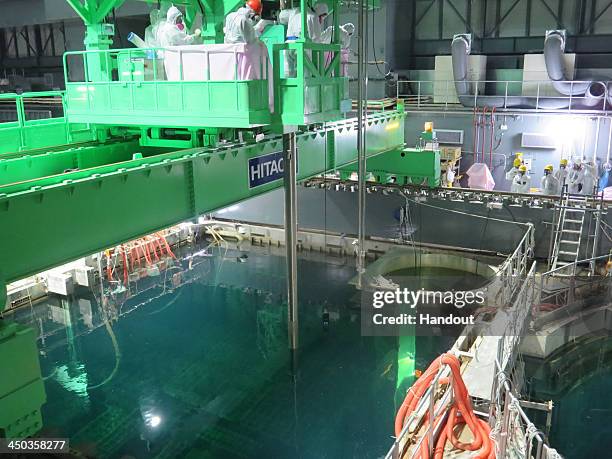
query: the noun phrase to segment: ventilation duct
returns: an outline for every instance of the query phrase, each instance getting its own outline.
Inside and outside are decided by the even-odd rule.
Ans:
[[[459,101],[464,107],[483,107],[532,109],[536,108],[553,110],[570,108],[575,109],[591,109],[601,104],[605,96],[605,84],[598,82],[590,82],[583,92],[583,95],[570,99],[566,97],[541,97],[510,96],[506,97],[470,94],[470,83],[467,78],[467,63],[471,48],[471,37],[468,33],[455,36],[452,42],[452,58],[455,87]]]
[[[564,59],[565,46],[566,42],[566,30],[552,30],[546,32],[546,36],[544,48],[544,55],[547,72],[555,89],[562,94],[570,96],[584,95],[587,107],[595,107],[605,97],[606,87],[603,82],[584,82],[560,81],[563,80],[572,80],[567,75]],[[608,94],[608,103],[612,105],[612,84],[607,88]]]
[[[579,82],[575,83],[567,80],[571,80],[574,78],[568,78],[564,60],[565,40],[565,31],[553,30],[555,31],[547,31],[544,46],[544,56],[547,72],[550,79],[555,90],[564,95],[584,95],[588,90],[591,84],[590,82]]]

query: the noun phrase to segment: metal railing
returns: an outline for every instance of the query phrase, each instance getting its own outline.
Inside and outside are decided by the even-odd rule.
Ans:
[[[509,379],[502,369],[503,365],[496,361],[497,376],[494,380],[493,393],[490,407],[489,422],[492,429],[490,435],[496,446],[496,458],[550,459],[558,459],[562,457],[557,451],[549,446],[546,442],[545,436],[528,417],[523,408],[519,397],[513,390]]]
[[[73,51],[65,53],[63,59],[64,63],[65,83],[130,83],[180,81],[206,82],[211,81],[247,81],[246,77],[241,79],[240,63],[247,53],[236,46],[229,50],[226,45],[218,49],[212,48],[192,47],[195,49],[173,48],[136,48],[101,50]],[[233,72],[232,78],[215,79],[211,72],[215,70],[215,64],[211,65],[211,56],[226,55],[232,58]],[[269,68],[267,54],[262,52],[259,58],[259,73],[253,72],[262,80],[267,80],[269,76]],[[197,73],[184,71],[186,67],[185,60],[190,57],[201,58],[195,63],[203,65],[197,69]],[[79,59],[83,60],[75,68],[82,68],[84,75],[76,74],[74,64]],[[92,68],[96,69],[96,75],[92,75]]]
[[[504,309],[508,316],[508,322],[499,340],[496,360],[497,376],[494,380],[491,402],[489,410],[489,424],[494,432],[499,431],[498,437],[504,442],[496,440],[497,457],[506,458],[508,449],[536,451],[530,455],[516,456],[525,458],[550,459],[561,457],[545,443],[544,436],[538,432],[521,407],[519,397],[512,391],[509,380],[505,375],[512,371],[520,342],[525,333],[534,305],[539,302],[539,292],[536,279],[536,263],[532,262],[534,229],[530,224],[514,252],[505,260],[500,269],[502,288],[500,292]],[[421,399],[418,406],[405,423],[402,431],[387,454],[385,459],[411,458],[417,455],[421,443],[428,437],[430,447],[445,419],[444,415],[438,424],[430,424],[424,432],[419,432],[424,416],[429,413],[429,419],[434,419],[444,412],[452,402],[453,392],[450,386],[440,389],[439,382],[440,378],[448,376],[449,369],[443,366]],[[412,454],[405,453],[416,435],[418,439],[412,450]],[[460,352],[462,337],[453,345],[453,351]]]
[[[496,360],[500,364],[500,368],[504,371],[512,372],[518,351],[518,346],[527,329],[528,320],[531,316],[534,305],[539,304],[539,289],[537,289],[536,275],[536,263],[533,262],[527,274],[521,277],[520,282],[520,287],[517,292],[510,307],[506,310],[508,321],[504,331],[499,340]]]
[[[441,416],[437,423],[428,423],[426,430],[423,432],[418,432],[422,426],[426,413],[429,419],[437,419],[453,403],[453,392],[448,385],[444,390],[440,391],[440,379],[449,377],[451,373],[449,366],[441,366],[428,389],[424,393],[415,409],[406,421],[400,435],[397,436],[391,448],[384,459],[411,459],[418,455],[423,442],[427,437],[429,450],[431,456],[435,445],[434,438],[439,432],[447,416]],[[419,438],[413,448],[411,453],[407,455],[407,448],[412,445],[408,442],[409,436],[419,433]]]
[[[499,269],[498,274],[500,281],[500,289],[496,297],[498,305],[509,305],[518,287],[522,285],[529,272],[529,260],[533,257],[534,243],[534,228],[532,224],[528,224],[528,228],[514,251],[504,262]]]
[[[605,275],[592,275],[592,266],[602,262],[606,262],[611,260],[611,255],[603,255],[578,261],[543,273],[540,277],[538,289],[540,293],[539,300],[534,307],[534,316],[537,318],[552,312],[560,310],[575,303],[577,296],[577,290],[588,288],[593,291],[599,286],[607,285],[611,286],[612,282],[612,278],[609,274]],[[543,305],[552,305],[552,309],[547,310],[543,309]],[[579,268],[585,268],[584,275],[581,275]]]
[[[464,107],[461,103],[455,89],[455,83],[468,86],[470,94],[461,97],[472,97],[474,105],[478,106],[479,99],[484,100],[483,106],[488,98],[492,101],[490,106],[496,106],[497,110],[527,111],[582,112],[590,113],[595,112],[608,114],[611,109],[609,86],[612,82],[568,81],[557,83],[566,83],[570,86],[592,83],[601,83],[602,93],[590,96],[584,95],[564,95],[559,93],[553,88],[551,80],[465,80],[461,81],[449,80],[398,80],[397,84],[396,93],[397,98],[403,100],[405,107],[414,110],[472,111],[473,107]],[[517,101],[528,97],[533,107],[529,108],[521,107]],[[547,107],[548,102],[554,102],[558,104],[558,108]]]

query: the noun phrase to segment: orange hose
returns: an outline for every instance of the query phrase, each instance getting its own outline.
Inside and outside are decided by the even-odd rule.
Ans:
[[[128,269],[129,269],[128,265],[128,261],[124,245],[121,245],[121,251],[123,263],[124,284],[125,285],[127,286],[129,277]]]
[[[475,459],[495,459],[495,453],[492,442],[489,437],[490,427],[484,420],[477,418],[473,411],[470,397],[460,372],[460,361],[455,355],[446,353],[435,360],[409,390],[404,401],[398,411],[395,421],[395,435],[399,436],[406,421],[418,406],[420,400],[431,384],[443,365],[449,366],[452,377],[439,379],[439,385],[451,384],[454,394],[453,401],[447,418],[435,446],[434,453],[434,459],[443,459],[445,445],[449,440],[455,449],[466,451],[479,451]],[[461,443],[457,437],[456,432],[457,426],[467,425],[475,439],[470,443]],[[429,446],[427,438],[423,438],[418,456],[422,459],[429,458]],[[445,413],[441,413],[435,420],[428,419],[428,413],[425,417],[425,425],[432,423],[436,425]]]
[[[165,237],[161,234],[159,234],[160,237],[168,253],[172,258],[176,259],[176,257],[171,248]]]

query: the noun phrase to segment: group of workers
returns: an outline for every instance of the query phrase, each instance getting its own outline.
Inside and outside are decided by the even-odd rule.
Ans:
[[[162,47],[195,44],[202,31],[198,29],[191,33],[186,29],[182,13],[177,7],[172,6],[166,11],[165,19],[161,10],[154,10],[151,14],[151,23],[145,36],[148,45]],[[262,19],[263,5],[262,0],[247,0],[242,7],[226,16],[224,30],[224,42],[230,44],[255,42],[263,32],[273,21]],[[331,43],[334,27],[325,28],[324,23],[330,13],[328,5],[323,2],[318,2],[308,9],[306,19],[307,35],[313,42],[322,43]],[[286,26],[286,38],[288,42],[298,40],[302,35],[302,21],[300,8],[283,9],[278,15],[278,23]],[[350,45],[350,40],[355,31],[354,25],[349,23],[339,27],[340,39],[343,49],[348,49]]]
[[[150,17],[152,22],[145,32],[145,42],[148,47],[165,47],[197,44],[201,43],[201,29],[196,29],[190,34],[185,26],[183,15],[177,7],[171,6],[167,11],[164,18],[163,10],[153,10]],[[224,30],[224,43],[229,44],[252,44],[258,41],[267,26],[275,23],[274,21],[262,19],[263,5],[261,0],[247,0],[244,6],[228,14],[225,19]],[[325,44],[331,44],[334,33],[334,26],[324,28],[325,21],[330,13],[328,5],[323,2],[318,2],[307,9],[306,26],[306,36],[313,42]],[[277,23],[286,26],[286,42],[295,42],[302,37],[302,16],[300,8],[289,8],[281,11],[278,16]],[[355,26],[350,22],[339,27],[339,38],[342,52],[341,61],[344,72],[348,58],[351,39],[355,31]],[[297,59],[294,51],[287,51],[285,55],[285,72],[287,77],[294,77]]]
[[[596,167],[593,162],[589,162],[583,163],[581,159],[575,159],[572,163],[572,167],[568,171],[569,161],[566,159],[561,159],[559,168],[555,173],[553,165],[547,165],[544,169],[544,174],[541,179],[541,193],[545,195],[559,195],[566,185],[570,194],[593,195],[597,181],[597,176]],[[511,182],[511,192],[527,194],[531,189],[531,179],[529,175],[527,166],[524,162],[521,154],[517,154],[512,167],[506,174],[506,179]]]

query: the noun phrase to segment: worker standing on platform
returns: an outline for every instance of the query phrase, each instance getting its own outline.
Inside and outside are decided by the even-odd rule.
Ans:
[[[513,183],[514,178],[518,175],[519,171],[519,169],[522,164],[521,160],[518,158],[516,158],[513,163],[513,167],[506,173],[506,178],[509,182]]]
[[[587,161],[584,166],[583,187],[581,194],[586,195],[593,195],[595,192],[595,188],[597,181],[597,171],[595,165],[592,161]]]
[[[318,43],[322,43],[325,38],[323,35],[323,24],[329,13],[329,8],[326,3],[318,2],[307,12],[306,23],[307,30],[306,32],[311,41]],[[293,8],[288,10],[283,10],[279,15],[279,22],[282,24],[287,24],[287,29],[286,42],[290,43],[298,40],[302,35],[302,16],[299,8]],[[290,51],[285,53],[285,72],[287,77],[296,77],[296,67],[297,61],[295,52]]]
[[[544,169],[544,175],[541,180],[541,184],[542,194],[547,195],[555,196],[559,194],[560,190],[559,182],[553,173],[553,165],[547,165]]]
[[[556,171],[554,175],[557,180],[558,180],[560,189],[561,190],[563,189],[566,183],[568,174],[567,165],[568,167],[568,160],[566,159],[561,159],[560,164],[559,170]]]
[[[201,32],[198,28],[193,34],[187,34],[185,30],[185,25],[183,21],[183,16],[180,10],[176,6],[171,6],[168,10],[166,17],[166,21],[159,26],[157,32],[157,41],[160,47],[187,45],[194,44],[195,39],[200,36]]]
[[[584,178],[585,172],[581,159],[577,158],[573,163],[572,168],[573,169],[569,172],[567,180],[568,184],[568,189],[569,193],[574,194],[582,194],[584,186]]]
[[[527,172],[527,168],[524,164],[519,166],[518,172],[515,176],[512,183],[511,192],[527,194],[530,190],[530,178]]]
[[[245,43],[249,44],[257,41],[257,35],[254,27],[256,16],[261,16],[263,10],[263,6],[260,0],[248,0],[244,7],[240,8],[236,11],[229,14],[226,18],[224,31],[225,35],[225,43],[233,44],[240,43]]]

